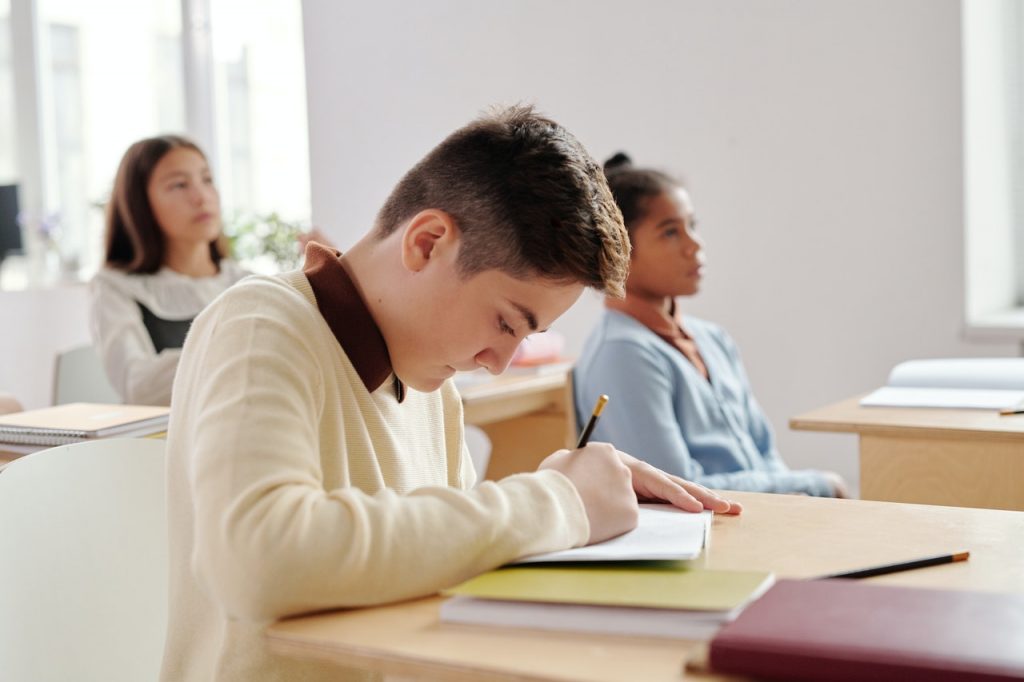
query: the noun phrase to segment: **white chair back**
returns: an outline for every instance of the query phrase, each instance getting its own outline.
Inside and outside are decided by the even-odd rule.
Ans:
[[[118,404],[122,402],[122,398],[109,382],[96,351],[92,345],[84,345],[57,354],[54,375],[53,404],[58,405],[76,402],[107,403]]]
[[[490,439],[484,430],[477,426],[469,424],[464,426],[465,440],[475,470],[478,483],[484,480],[489,462],[492,446]]]
[[[118,682],[158,679],[167,621],[168,561],[164,481],[165,441],[154,439],[103,439],[36,452],[11,462],[0,475],[0,678],[28,682],[75,681]]]

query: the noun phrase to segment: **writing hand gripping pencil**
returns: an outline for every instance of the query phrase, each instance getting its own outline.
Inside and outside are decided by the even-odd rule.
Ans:
[[[638,500],[667,502],[687,511],[696,512],[706,508],[719,513],[740,513],[740,505],[725,499],[702,486],[665,473],[625,453],[618,451],[608,443],[588,443],[576,449],[557,451],[543,460],[537,469],[555,469],[570,479],[579,494],[590,524],[588,544],[598,542],[628,531],[635,527],[638,515]]]
[[[699,511],[707,507],[718,513],[739,514],[743,507],[738,503],[726,500],[701,485],[667,473],[629,455],[619,452],[620,457],[634,475],[634,488],[641,501],[666,501],[689,511]],[[587,445],[598,420],[609,400],[608,395],[603,394],[598,397],[590,418],[577,443],[577,450]],[[679,495],[679,487],[685,491],[685,495]],[[637,486],[638,481],[642,486]]]

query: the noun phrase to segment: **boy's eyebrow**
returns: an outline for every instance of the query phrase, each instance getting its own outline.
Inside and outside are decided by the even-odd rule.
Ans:
[[[516,302],[509,300],[509,302],[525,319],[531,331],[536,333],[538,326],[535,314],[528,308]]]

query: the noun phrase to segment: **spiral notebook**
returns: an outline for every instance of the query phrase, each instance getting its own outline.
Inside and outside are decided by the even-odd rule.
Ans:
[[[168,422],[169,408],[161,406],[147,406],[83,403],[71,403],[64,405],[27,411],[0,416],[0,443],[53,446],[74,443],[82,440],[120,435],[143,436],[165,430]]]

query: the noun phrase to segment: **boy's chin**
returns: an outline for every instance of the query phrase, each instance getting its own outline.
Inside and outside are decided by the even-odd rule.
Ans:
[[[442,376],[429,377],[423,376],[412,376],[408,377],[400,377],[405,385],[409,388],[421,393],[427,393],[435,391],[442,386],[448,377]]]
[[[429,393],[438,390],[444,383],[445,379],[436,379],[434,380],[426,380],[415,383],[407,382],[406,385],[410,388],[421,393]]]

